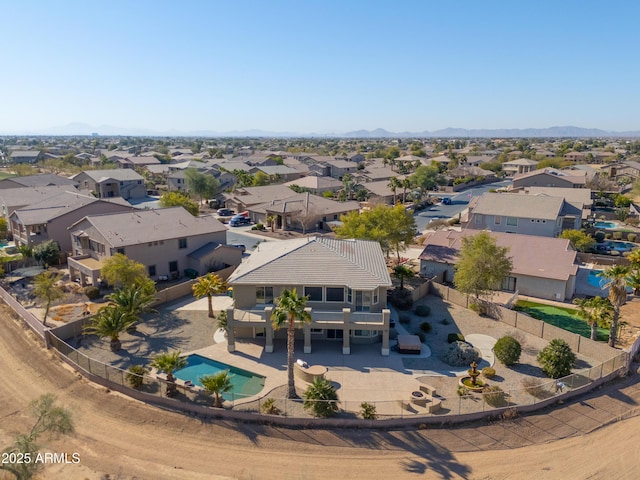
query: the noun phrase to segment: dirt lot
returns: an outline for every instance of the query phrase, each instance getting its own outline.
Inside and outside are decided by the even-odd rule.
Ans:
[[[76,434],[46,444],[50,452],[80,453],[80,465],[47,465],[42,478],[86,479],[190,479],[233,478],[285,479],[342,478],[401,478],[488,479],[571,479],[598,478],[635,479],[640,442],[640,420],[637,403],[640,398],[639,375],[633,375],[620,382],[551,411],[510,421],[486,422],[460,427],[430,428],[426,430],[348,430],[288,429],[263,425],[235,424],[219,420],[208,421],[150,407],[92,385],[61,364],[52,353],[42,348],[3,305],[0,309],[0,362],[3,374],[0,390],[0,446],[6,447],[18,433],[24,432],[33,425],[26,408],[30,401],[47,392],[54,392],[62,405],[72,408],[76,424]]]

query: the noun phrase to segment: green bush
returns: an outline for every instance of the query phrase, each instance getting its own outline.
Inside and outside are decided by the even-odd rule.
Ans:
[[[447,342],[451,344],[452,343],[457,341],[464,342],[465,340],[464,336],[460,333],[449,333],[447,337]]]
[[[361,410],[360,411],[360,415],[361,415],[363,419],[369,420],[373,420],[377,419],[376,405],[367,402],[363,402],[360,406]]]
[[[497,341],[493,348],[494,353],[497,359],[502,363],[507,366],[513,365],[518,363],[521,353],[521,345],[516,339],[510,336],[504,336]]]
[[[492,367],[484,367],[481,372],[484,377],[488,379],[494,378],[496,374],[496,370]]]
[[[507,405],[506,395],[500,387],[495,385],[484,387],[483,394],[484,402],[493,407],[502,407]]]
[[[415,307],[414,313],[419,316],[424,317],[426,317],[430,315],[431,311],[431,307],[428,305],[419,305]]]
[[[308,388],[304,395],[303,408],[311,410],[314,416],[326,418],[337,413],[339,409],[337,404],[338,402],[338,396],[335,388],[330,381],[324,378],[318,377],[314,381]]]
[[[599,230],[600,231],[596,231],[594,235],[594,240],[595,238],[596,242],[601,243],[603,242],[605,238],[605,234],[604,232]]]
[[[459,341],[455,341],[449,345],[447,349],[444,353],[441,358],[442,361],[449,365],[457,367],[470,365],[473,361],[477,362],[480,358],[480,354],[477,350],[467,343]]]
[[[409,310],[413,305],[413,299],[410,291],[406,289],[393,289],[391,296],[390,301],[392,305],[400,310]]]
[[[577,362],[577,356],[573,352],[567,342],[561,339],[553,339],[544,349],[539,352],[537,359],[543,371],[551,378],[557,379],[569,375]]]
[[[399,323],[405,325],[410,323],[411,322],[411,318],[410,315],[404,314],[400,314],[399,317]]]
[[[128,372],[126,375],[126,379],[130,386],[135,389],[139,389],[142,387],[144,380],[144,376],[149,373],[148,369],[141,365],[134,365],[128,368]]]
[[[425,333],[427,333],[431,332],[432,328],[431,324],[428,322],[422,322],[420,325],[420,330]]]
[[[83,291],[86,296],[91,300],[94,300],[100,297],[100,291],[98,287],[94,286],[86,286],[88,287],[84,287]]]
[[[628,233],[627,238],[628,241],[631,242],[635,242],[637,237],[638,236],[634,233]]]
[[[486,304],[485,304],[481,302],[473,302],[469,304],[469,309],[482,316],[486,315],[488,311],[487,308]]]
[[[615,240],[621,240],[624,232],[616,231],[614,233],[613,231],[612,238]]]

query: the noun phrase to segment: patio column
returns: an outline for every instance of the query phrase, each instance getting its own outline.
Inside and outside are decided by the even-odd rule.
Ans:
[[[382,343],[381,356],[389,356],[390,352],[389,345],[389,333],[390,309],[383,309],[382,312],[383,324],[384,324],[382,332]]]
[[[274,349],[273,340],[274,332],[273,327],[271,322],[271,318],[273,307],[266,307],[264,310],[264,319],[266,323],[265,326],[265,353],[273,353]]]
[[[345,356],[350,354],[350,324],[351,308],[343,308],[343,345],[342,352]]]
[[[234,331],[235,323],[234,314],[234,310],[235,309],[231,308],[226,310],[228,323],[227,330],[227,340],[228,344],[227,348],[228,352],[235,352],[235,336]]]
[[[312,349],[311,346],[311,324],[306,322],[303,326],[304,344],[304,354],[310,354]],[[308,307],[304,310],[309,313],[310,317],[312,314],[312,309]]]

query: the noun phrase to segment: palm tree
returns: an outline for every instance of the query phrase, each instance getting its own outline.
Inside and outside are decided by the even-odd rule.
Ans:
[[[130,328],[135,326],[140,320],[141,315],[148,312],[153,313],[158,312],[150,307],[156,300],[155,296],[136,286],[128,286],[106,296],[120,311],[124,312],[129,316],[130,324]]]
[[[214,318],[213,306],[212,301],[212,296],[224,292],[226,289],[226,283],[217,275],[210,273],[206,275],[198,278],[197,282],[192,287],[193,293],[196,298],[200,298],[207,295],[208,303],[208,315],[210,318]]]
[[[394,267],[394,274],[400,281],[400,290],[404,290],[404,280],[412,277],[416,274],[411,268],[406,265],[401,264]]]
[[[156,355],[150,365],[153,367],[166,373],[167,377],[167,390],[166,392],[167,396],[172,397],[176,395],[177,391],[173,372],[186,367],[188,362],[186,358],[181,356],[181,351],[175,351],[170,353],[168,352]]]
[[[401,183],[403,190],[403,204],[406,203],[406,195],[407,189],[411,188],[412,186],[412,182],[409,177],[402,179]]]
[[[287,360],[288,382],[288,398],[296,398],[293,369],[294,357],[295,324],[296,320],[302,323],[311,322],[311,315],[306,309],[307,296],[299,297],[295,288],[291,290],[285,289],[277,298],[275,302],[276,305],[272,312],[271,318],[274,329],[278,329],[287,323]]]
[[[61,278],[61,274],[55,270],[47,270],[35,277],[35,282],[34,295],[45,303],[45,309],[43,319],[43,325],[46,326],[46,320],[52,302],[53,302],[64,297],[64,293],[60,286],[56,285]]]
[[[22,244],[17,247],[18,252],[22,255],[23,265],[26,266],[30,263],[30,261],[33,257],[33,248],[27,245]]]
[[[277,216],[275,215],[268,215],[266,218],[267,223],[271,229],[271,232],[274,232],[274,225],[277,219]]]
[[[119,336],[130,326],[131,322],[129,315],[124,311],[113,305],[109,305],[100,309],[94,317],[91,324],[85,327],[84,332],[88,334],[94,334],[102,338],[110,337],[110,350],[114,352],[121,350],[121,343]]]
[[[615,345],[620,315],[620,307],[626,303],[627,296],[626,285],[629,272],[629,268],[621,265],[615,265],[597,274],[606,280],[602,288],[604,289],[609,288],[609,293],[608,298],[613,307],[613,313],[609,338],[609,346],[614,347]]]
[[[229,372],[225,370],[217,373],[217,374],[208,375],[204,376],[199,379],[205,391],[215,396],[214,403],[214,407],[219,407],[220,409],[223,405],[222,399],[222,394],[226,393],[232,390],[233,386],[231,382],[233,375],[229,375]]]
[[[579,310],[578,315],[585,320],[591,326],[591,339],[595,341],[597,338],[597,328],[610,326],[612,315],[613,317],[613,307],[611,303],[608,299],[601,297],[594,297],[587,299],[575,299],[574,303],[579,306]]]
[[[397,189],[401,187],[402,185],[400,181],[399,181],[397,177],[392,177],[389,182],[387,186],[389,188],[390,188],[393,193],[394,199],[394,206],[397,202],[396,193],[397,193]]]

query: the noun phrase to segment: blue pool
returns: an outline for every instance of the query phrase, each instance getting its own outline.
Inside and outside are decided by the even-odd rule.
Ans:
[[[638,244],[630,242],[622,241],[617,241],[612,240],[606,241],[595,245],[595,251],[609,251],[614,250],[620,252],[627,252],[632,250],[638,246]]]
[[[587,278],[587,282],[591,285],[597,288],[602,288],[607,279],[598,276],[603,270],[591,270]],[[632,294],[633,290],[631,287],[627,287],[627,292]]]
[[[265,377],[260,375],[219,362],[196,354],[192,354],[187,357],[188,364],[185,368],[175,371],[174,376],[179,379],[186,381],[190,381],[195,385],[202,386],[199,379],[203,376],[208,375],[215,374],[222,371],[229,371],[231,376],[232,390],[223,396],[227,400],[233,400],[235,395],[244,397],[258,394],[264,388]]]
[[[612,229],[616,228],[617,225],[613,222],[601,221],[596,221],[594,225],[596,227],[594,228],[608,229]]]

